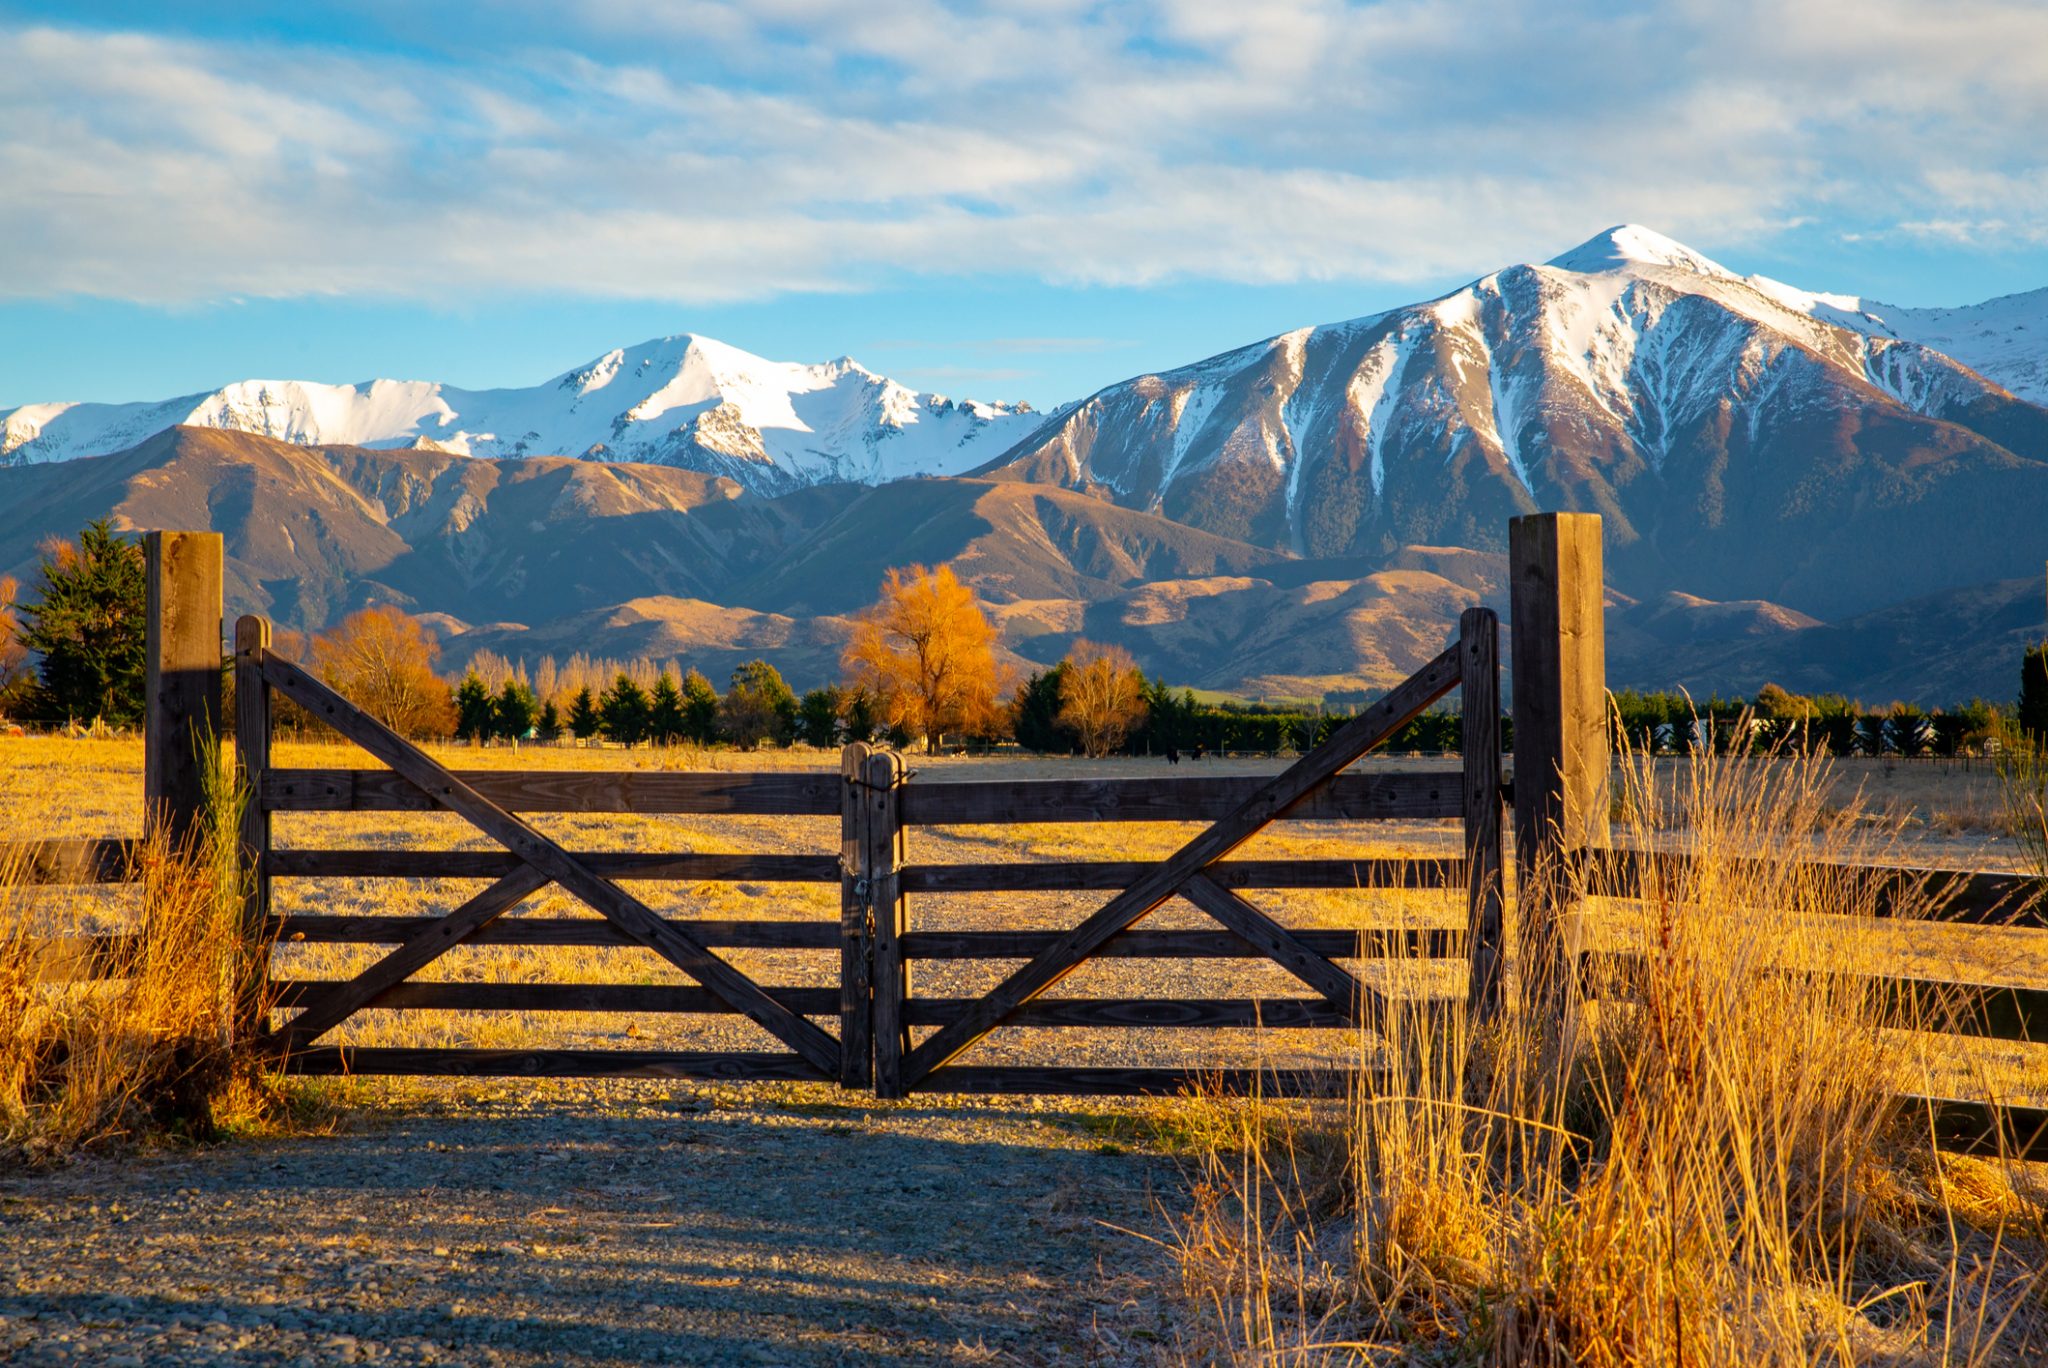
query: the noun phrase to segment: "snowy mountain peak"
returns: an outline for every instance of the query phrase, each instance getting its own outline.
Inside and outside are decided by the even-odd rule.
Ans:
[[[1735,274],[1698,252],[1654,230],[1635,224],[1622,224],[1606,230],[1547,263],[1550,267],[1582,274],[1598,274],[1644,266],[1674,268],[1705,276],[1736,279]]]
[[[866,369],[848,357],[817,365],[773,361],[711,338],[681,333],[613,350],[534,387],[470,391],[428,381],[376,380],[355,386],[268,380],[237,381],[210,393],[140,404],[38,404],[0,412],[0,466],[121,451],[172,425],[190,425],[251,432],[307,445],[421,446],[481,457],[559,455],[671,465],[725,475],[764,493],[831,481],[878,483],[903,477],[957,474],[987,461],[1039,421],[1026,405],[957,401],[916,391]]]

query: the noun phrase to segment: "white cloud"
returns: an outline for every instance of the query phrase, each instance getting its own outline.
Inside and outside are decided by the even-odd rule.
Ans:
[[[905,275],[1017,273],[1065,282],[1419,280],[1551,253],[1610,221],[1638,219],[1720,251],[1808,219],[1848,236],[1932,235],[1992,246],[2041,242],[2048,181],[2031,129],[2048,125],[2048,11],[2031,4],[1680,0],[1648,14],[1590,4],[1172,0],[1154,6],[877,0],[857,8],[815,0],[585,1],[562,17],[535,1],[482,32],[461,11],[420,20],[446,39],[411,55],[52,27],[0,31],[0,296],[92,295],[157,302],[330,292],[430,296],[536,290],[692,302],[860,287]]]

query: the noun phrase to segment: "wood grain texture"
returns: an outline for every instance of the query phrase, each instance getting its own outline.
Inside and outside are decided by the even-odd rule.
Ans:
[[[1343,931],[1296,930],[1293,937],[1317,953],[1330,958],[1462,958],[1463,930],[1410,928],[1363,928]],[[1004,959],[1035,959],[1057,944],[1063,933],[1054,931],[913,931],[903,939],[905,954],[913,960]],[[1263,951],[1230,931],[1162,930],[1132,929],[1110,938],[1093,952],[1092,958],[1236,959],[1263,958]]]
[[[912,972],[901,943],[907,927],[907,905],[899,877],[907,851],[900,806],[905,790],[905,768],[902,757],[890,750],[868,755],[856,794],[861,809],[862,865],[873,922],[871,1019],[874,1087],[878,1098],[899,1098],[905,1095],[903,1063],[909,1048],[908,1028],[904,1018],[905,1004],[912,991]]]
[[[1270,780],[1259,776],[1197,774],[1124,778],[991,781],[928,781],[909,785],[903,796],[903,821],[910,826],[978,824],[1149,821],[1216,821],[1232,813]],[[1452,819],[1463,814],[1458,775],[1444,771],[1339,776],[1289,810],[1289,820]]]
[[[175,846],[190,845],[203,830],[207,798],[207,751],[223,738],[222,662],[223,542],[219,533],[150,531],[143,534],[146,569],[146,670],[143,828],[145,835],[161,833]]]
[[[1356,1024],[1353,1017],[1320,998],[1116,999],[1040,997],[1022,1007],[1004,1022],[1006,1027],[1193,1028],[1340,1028]],[[911,998],[905,1013],[910,1025],[943,1026],[959,1019],[975,1000],[968,998]]]
[[[786,1080],[829,1080],[830,1075],[796,1054],[578,1049],[507,1050],[329,1046],[314,1048],[284,1059],[287,1073],[317,1075],[386,1075],[492,1077],[696,1078],[735,1081]]]
[[[1488,1021],[1500,1013],[1505,979],[1505,909],[1499,675],[1499,623],[1493,610],[1475,606],[1461,616],[1461,745],[1464,792],[1464,843],[1467,878],[1468,1007],[1474,1024]]]
[[[375,1010],[430,1010],[679,1014],[731,1014],[732,1008],[706,989],[692,985],[452,982],[410,980],[396,984],[379,995],[371,1006]],[[821,1017],[836,1015],[839,1006],[836,988],[771,987],[764,990],[798,1015]],[[273,984],[275,1006],[286,1010],[330,992],[341,984],[322,980],[286,980]]]
[[[839,860],[829,855],[663,853],[659,852],[575,852],[575,859],[604,878],[673,882],[728,882],[732,881],[829,883],[839,880]],[[274,877],[313,878],[475,879],[502,877],[525,862],[504,851],[276,849],[269,856],[270,871]]]
[[[838,863],[841,903],[840,1037],[841,1055],[840,1083],[847,1088],[868,1088],[873,1074],[872,991],[872,955],[874,928],[870,905],[867,864],[866,809],[861,785],[871,749],[866,742],[846,744],[841,753],[841,851]]]
[[[41,885],[80,885],[129,883],[138,877],[135,861],[140,842],[130,839],[108,838],[84,838],[0,842],[0,869],[14,883]]]
[[[254,1039],[269,1027],[265,990],[269,956],[259,950],[269,916],[272,873],[267,859],[272,841],[272,815],[253,799],[271,765],[273,719],[269,690],[262,677],[261,663],[272,642],[272,625],[262,617],[243,616],[236,622],[234,643],[235,717],[234,737],[237,787],[244,800],[240,816],[239,859],[243,890],[242,935],[252,950],[238,992],[237,1029],[245,1039]]]
[[[1467,866],[1463,860],[1442,858],[1375,858],[1354,860],[1332,859],[1219,861],[1204,870],[1208,878],[1224,888],[1292,888],[1382,890],[1459,888],[1465,884]],[[1145,873],[1152,861],[1047,862],[1028,863],[917,864],[900,871],[905,893],[960,893],[1010,891],[1118,890],[1129,886]]]
[[[839,1049],[836,1038],[773,1001],[752,981],[618,886],[591,873],[547,835],[481,796],[438,763],[288,661],[267,654],[263,664],[265,680],[398,773],[437,802],[454,811],[647,946],[730,1003],[733,1007],[829,1074],[837,1074]]]
[[[1358,1093],[1367,1074],[1343,1068],[1291,1070],[1107,1067],[949,1066],[926,1076],[915,1088],[916,1095],[959,1094],[1170,1096],[1185,1094],[1346,1097]]]
[[[1232,852],[1273,821],[1291,811],[1334,776],[1458,684],[1459,661],[1455,647],[1436,657],[1414,676],[1341,727],[1324,742],[1283,773],[1265,781],[1230,814],[1194,838],[989,993],[971,1013],[920,1043],[905,1061],[906,1086],[953,1059],[1015,1009],[1065,978],[1111,937],[1160,905],[1191,876]]]
[[[837,816],[839,777],[821,773],[690,773],[655,771],[555,771],[465,770],[450,772],[456,781],[493,805],[514,812],[605,812],[655,814],[797,815]],[[266,777],[259,801],[271,811],[420,811],[444,808],[449,805],[394,772],[376,770],[318,769],[274,769]]]
[[[731,948],[838,950],[841,931],[836,921],[763,921],[708,919],[670,919],[671,927],[705,944]],[[508,946],[640,947],[642,942],[610,922],[598,917],[538,917],[529,915],[490,924],[466,939],[465,944]],[[271,920],[270,927],[279,942],[336,943],[399,943],[436,921],[430,917],[301,914]]]

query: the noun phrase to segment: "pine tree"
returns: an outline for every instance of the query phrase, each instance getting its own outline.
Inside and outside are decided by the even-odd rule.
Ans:
[[[2048,744],[2048,642],[2028,650],[2023,658],[2021,688],[2018,711],[2018,722],[2024,734],[2038,744]]]
[[[24,646],[40,655],[39,710],[53,718],[99,718],[120,725],[140,720],[145,709],[147,573],[140,544],[115,535],[104,518],[82,529],[77,543],[45,543],[37,603],[20,608],[27,621],[19,636]]]
[[[598,703],[603,730],[607,738],[629,747],[646,739],[651,709],[647,694],[627,673],[620,673]]]
[[[684,736],[695,743],[709,745],[717,739],[720,698],[705,676],[692,667],[685,675],[682,685]]]
[[[537,701],[531,689],[517,678],[508,679],[494,703],[493,727],[497,735],[514,739],[523,738],[532,730],[539,710]]]
[[[473,668],[468,670],[456,692],[456,709],[457,715],[456,736],[460,739],[476,741],[487,739],[493,734],[495,726],[495,708],[492,696],[480,675]]]
[[[845,691],[835,686],[827,686],[806,692],[799,702],[795,727],[796,738],[814,747],[829,748],[838,741],[841,714],[845,701]]]
[[[556,704],[550,699],[542,705],[536,725],[537,739],[546,742],[556,741],[560,737],[562,730],[562,722]]]
[[[660,744],[672,744],[683,737],[685,731],[684,700],[673,676],[665,669],[657,678],[651,697],[648,731],[652,739]]]
[[[586,685],[581,688],[572,700],[568,721],[571,732],[579,740],[588,739],[596,735],[600,728],[601,720],[590,688]]]
[[[1019,745],[1036,752],[1071,752],[1075,745],[1073,736],[1060,721],[1061,688],[1068,665],[1063,661],[1048,670],[1034,674],[1019,686],[1012,703],[1013,734]]]

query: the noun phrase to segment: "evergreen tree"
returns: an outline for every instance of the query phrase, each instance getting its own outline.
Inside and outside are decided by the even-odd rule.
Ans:
[[[595,736],[599,730],[601,721],[590,687],[583,686],[572,700],[568,721],[569,728],[576,739],[583,740]]]
[[[846,700],[845,691],[835,686],[828,686],[806,692],[799,702],[794,730],[796,738],[807,744],[822,748],[832,747],[838,741],[841,713]]]
[[[1047,670],[1033,674],[1019,686],[1012,704],[1013,733],[1020,747],[1043,753],[1070,753],[1074,748],[1074,738],[1059,720],[1062,686],[1067,666],[1064,661]]]
[[[871,741],[882,726],[881,710],[874,695],[865,689],[855,688],[843,692],[841,735],[847,741]]]
[[[793,734],[798,705],[795,696],[777,670],[763,659],[744,662],[734,671],[729,690],[719,704],[719,727],[725,738],[744,749],[751,749],[767,740],[783,741]]]
[[[547,742],[552,742],[560,738],[562,730],[562,722],[556,704],[550,699],[542,705],[536,724],[537,739]]]
[[[2038,745],[2048,745],[2048,642],[2028,650],[2023,659],[2018,721],[2023,732]]]
[[[508,679],[494,704],[494,730],[497,735],[514,739],[523,738],[532,730],[539,712],[538,702],[529,686],[516,679]]]
[[[671,744],[682,738],[685,732],[684,699],[672,675],[665,669],[658,677],[651,697],[649,723],[649,732],[652,739],[658,743]]]
[[[599,711],[603,730],[607,738],[629,747],[647,739],[651,708],[647,693],[627,674],[621,673],[599,701]]]
[[[708,746],[717,739],[719,702],[718,695],[705,676],[693,668],[687,671],[682,684],[683,714],[683,735],[692,742]]]
[[[484,740],[494,734],[496,723],[496,711],[492,696],[480,675],[472,668],[465,675],[456,693],[456,710],[457,714],[456,737],[467,740]]]
[[[140,544],[115,535],[104,518],[82,529],[77,543],[45,544],[37,603],[20,608],[27,621],[19,636],[24,646],[40,655],[38,709],[51,718],[102,718],[113,724],[133,723],[144,715],[146,684],[146,569]]]

